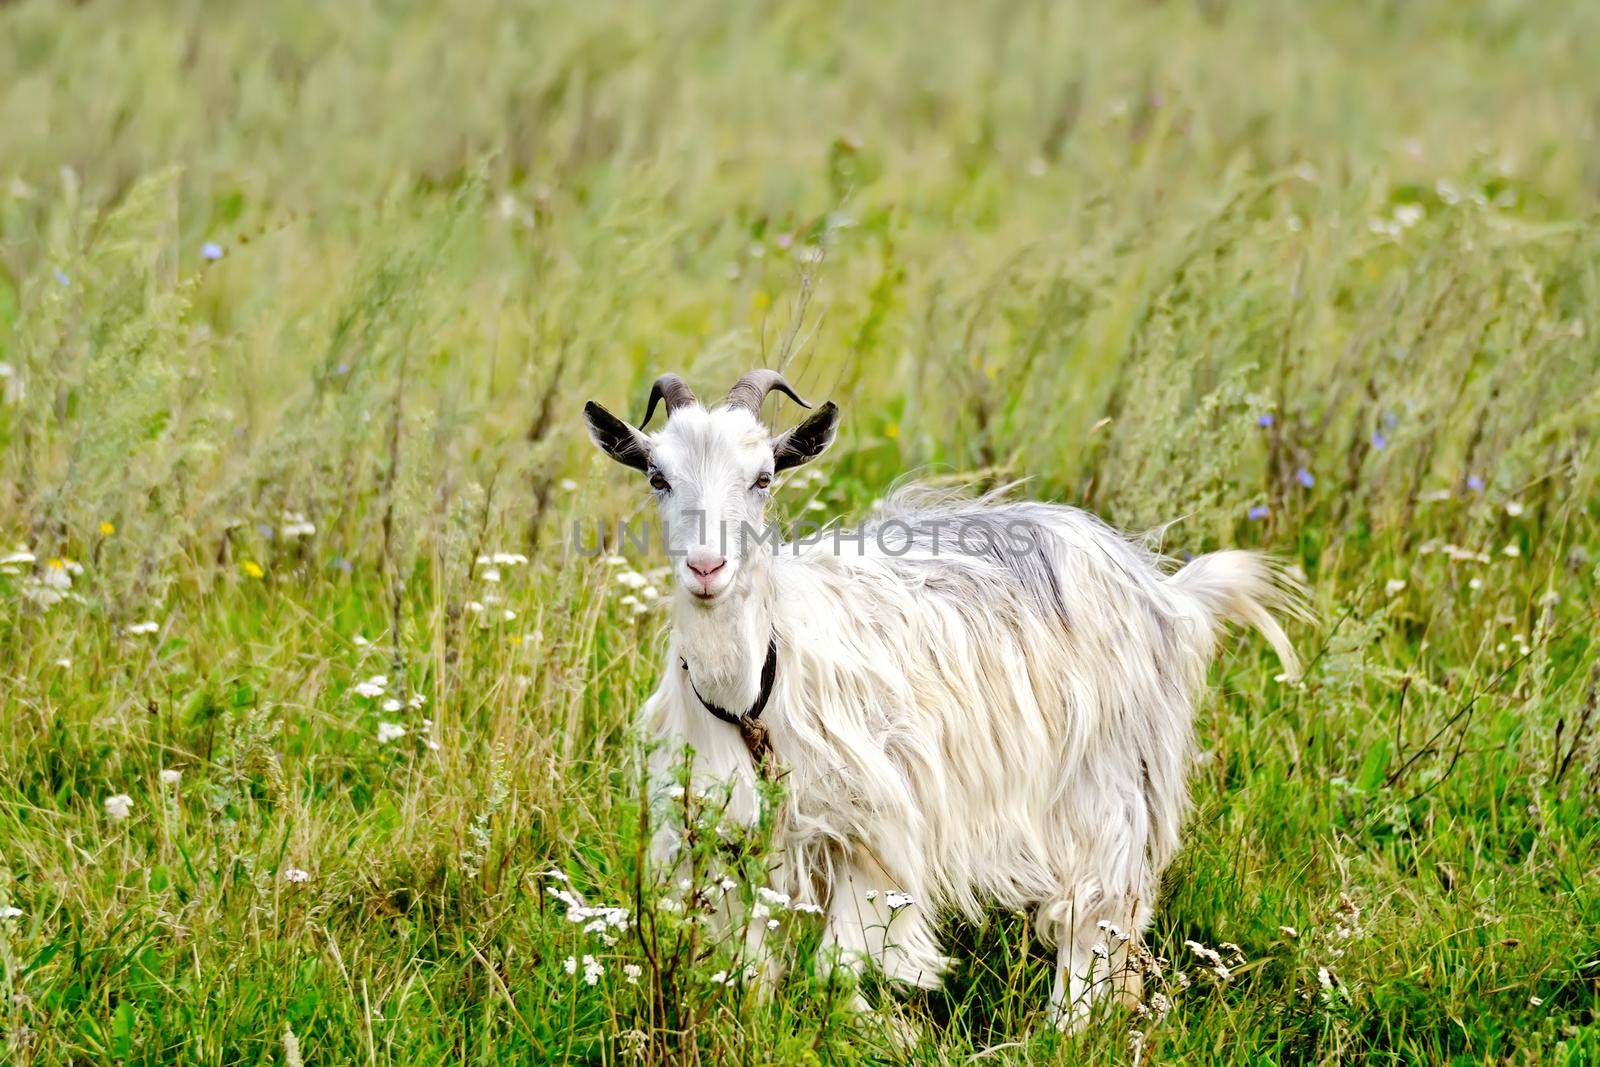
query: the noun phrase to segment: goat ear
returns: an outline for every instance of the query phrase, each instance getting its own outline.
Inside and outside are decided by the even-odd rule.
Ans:
[[[647,438],[594,401],[590,401],[585,404],[584,413],[591,438],[600,449],[617,462],[642,472],[648,470],[650,449]]]
[[[774,440],[773,445],[776,472],[802,465],[814,459],[825,451],[835,439],[838,421],[838,407],[830,401],[809,417]]]

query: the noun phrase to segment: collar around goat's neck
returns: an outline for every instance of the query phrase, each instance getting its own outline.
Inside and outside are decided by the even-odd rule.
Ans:
[[[770,699],[775,680],[777,664],[777,649],[775,632],[769,639],[766,656],[760,674],[760,686],[755,700],[749,709],[737,715],[705,699],[695,686],[686,659],[680,657],[680,665],[691,688],[702,707],[716,718],[737,728],[760,777],[770,780],[775,776],[770,744],[766,726],[760,722],[760,717]]]

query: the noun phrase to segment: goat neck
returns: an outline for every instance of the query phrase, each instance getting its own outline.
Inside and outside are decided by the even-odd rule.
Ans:
[[[774,586],[771,560],[758,551],[744,562],[736,586],[712,604],[701,604],[681,589],[673,597],[671,607],[672,642],[676,653],[687,663],[694,686],[705,700],[738,714],[754,702],[760,690],[760,674],[773,633]]]

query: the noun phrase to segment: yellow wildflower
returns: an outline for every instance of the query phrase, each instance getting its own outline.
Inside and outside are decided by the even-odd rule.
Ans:
[[[116,527],[111,521],[102,521],[99,525],[99,534],[103,537],[108,537],[112,535],[116,532]]]
[[[241,564],[241,568],[246,575],[253,579],[262,579],[264,576],[264,570],[259,564],[251,560],[244,560]]]

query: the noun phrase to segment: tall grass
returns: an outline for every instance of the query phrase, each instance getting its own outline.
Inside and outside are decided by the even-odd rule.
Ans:
[[[75,6],[29,0],[0,8],[0,702],[0,1023],[9,1062],[930,1062],[1590,1061],[1600,1057],[1600,724],[1595,653],[1600,423],[1599,10],[1565,4],[756,4]],[[591,453],[576,417],[585,398],[635,412],[654,372],[675,368],[706,393],[753,365],[782,363],[804,393],[841,402],[846,426],[819,479],[794,479],[778,493],[789,516],[858,516],[905,471],[1004,482],[1161,534],[1170,554],[1262,544],[1303,570],[1322,623],[1295,634],[1312,668],[1292,685],[1254,640],[1233,643],[1200,712],[1195,814],[1150,935],[1163,995],[1069,1040],[1042,1024],[1049,968],[1022,915],[949,930],[960,967],[937,994],[868,990],[899,1027],[849,1016],[843,990],[798,970],[763,1004],[740,981],[738,947],[685,920],[712,895],[639,883],[643,822],[630,718],[659,671],[661,614],[636,586],[657,560],[611,564],[570,551],[571,523],[638,513],[638,487]],[[756,901],[760,840],[750,842],[732,895]],[[813,949],[814,919],[777,910],[783,936]],[[627,926],[583,932],[598,906],[626,907]],[[716,798],[687,797],[691,814],[715,821]],[[1225,978],[1186,942],[1223,953]]]

